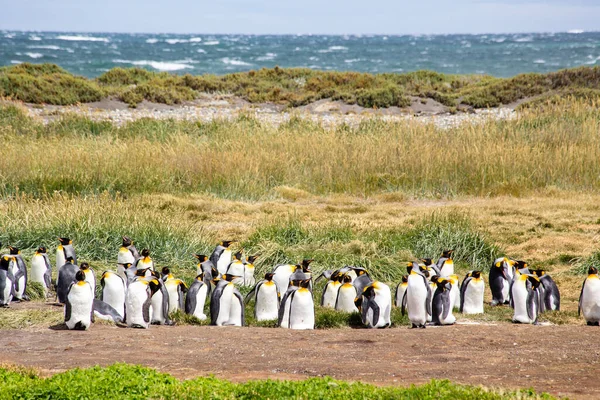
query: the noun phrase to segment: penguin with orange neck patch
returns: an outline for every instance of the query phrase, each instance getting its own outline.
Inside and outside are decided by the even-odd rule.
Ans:
[[[69,330],[87,330],[93,321],[93,305],[94,297],[90,285],[86,280],[85,273],[80,270],[76,272],[75,282],[72,282],[68,290],[65,303],[64,321]]]
[[[275,282],[273,279],[273,273],[270,272],[265,274],[265,277],[250,291],[246,297],[246,302],[254,292],[255,301],[254,314],[257,321],[276,320],[278,319],[280,303],[280,296]]]

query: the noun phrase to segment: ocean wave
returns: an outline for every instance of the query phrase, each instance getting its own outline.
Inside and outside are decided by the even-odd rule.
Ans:
[[[344,46],[329,46],[328,49],[324,49],[317,51],[320,53],[327,53],[337,51],[344,51],[348,50],[348,48]]]
[[[74,41],[81,41],[102,42],[107,42],[111,41],[107,38],[99,37],[86,36],[76,35],[60,35],[55,38],[59,40]]]
[[[147,60],[140,60],[136,61],[117,59],[112,60],[113,63],[121,63],[130,64],[138,66],[149,66],[157,70],[162,71],[176,71],[186,69],[186,68],[193,69],[194,67],[190,65],[184,63],[172,62],[166,62]]]
[[[11,62],[10,60],[11,64],[21,64],[24,62],[17,60],[11,60]]]
[[[169,44],[177,44],[182,43],[186,43],[189,41],[186,39],[166,39],[165,42]]]
[[[264,56],[260,56],[255,59],[258,61],[267,61],[272,60],[278,55],[275,53],[266,53]]]
[[[202,44],[208,46],[214,45],[217,45],[221,43],[217,40],[213,40],[211,41],[207,41]]]
[[[24,54],[30,57],[35,59],[43,57],[43,54],[39,53],[36,53],[28,52]]]
[[[193,42],[191,43],[197,42],[201,42],[202,40],[202,38],[198,37],[193,37],[189,39],[189,42]]]
[[[228,57],[224,57],[226,58],[222,58],[221,60],[224,64],[238,66],[248,66],[252,65],[252,64],[242,61],[238,59],[232,59]]]
[[[5,34],[4,37],[10,39],[14,38],[15,36],[15,34],[11,33],[7,33],[9,34]]]
[[[64,49],[60,47],[55,45],[30,45],[26,47],[30,49],[39,49],[58,50],[62,50]]]
[[[501,38],[496,38],[490,40],[493,42],[498,43],[502,43],[507,39],[504,37],[499,37]]]
[[[200,48],[200,49],[195,50],[199,53],[206,53],[206,51],[205,50]]]
[[[31,35],[29,38],[29,40],[34,41],[40,41],[43,39],[40,37],[35,35]]]
[[[152,38],[150,38],[145,41],[145,42],[149,44],[154,44],[158,42],[158,39]]]
[[[529,36],[525,37],[519,37],[514,39],[515,42],[531,42],[533,41],[533,37]]]
[[[580,34],[585,32],[584,30],[578,29],[571,29],[573,30],[568,30],[567,33],[572,34]]]
[[[537,59],[532,62],[535,64],[544,64],[547,62],[543,59]]]
[[[346,63],[353,63],[362,61],[362,59],[358,58],[356,59],[347,59],[343,61]]]

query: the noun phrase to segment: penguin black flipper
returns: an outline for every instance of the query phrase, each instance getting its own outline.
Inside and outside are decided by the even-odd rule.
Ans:
[[[581,314],[582,301],[585,284],[586,280],[587,282],[587,277],[583,282],[581,292],[579,297],[578,306],[578,316],[582,315]]]
[[[329,281],[334,271],[332,270],[325,270],[315,279],[314,283],[316,284],[321,278],[325,278]]]
[[[220,298],[223,288],[221,287],[216,287],[213,291],[211,296],[210,307],[211,325],[216,325],[220,309]]]
[[[442,301],[443,307],[442,320],[446,320],[451,309],[449,290],[447,292],[443,293],[442,294]]]
[[[47,288],[50,289],[52,284],[51,280],[52,276],[52,271],[51,266],[48,255],[43,253],[43,257],[45,262],[46,267],[46,271],[44,275],[44,281],[46,285]]]
[[[169,317],[169,293],[162,280],[158,280],[159,284],[158,291],[159,289],[162,295],[162,306],[163,314],[165,317],[165,323],[170,326],[171,322],[171,321]]]
[[[536,319],[534,308],[534,303],[536,300],[536,291],[534,290],[529,282],[527,282],[527,288],[528,294],[526,302],[528,318],[532,320]]]
[[[148,325],[150,322],[150,316],[151,298],[152,296],[149,290],[148,292],[148,296],[142,307],[142,313],[143,319]]]
[[[325,295],[327,291],[327,289],[329,285],[329,281],[328,281],[325,286],[322,292],[321,296],[320,305],[322,306],[324,305]],[[339,294],[339,289],[338,292]]]
[[[200,289],[204,284],[204,282],[198,281],[193,283],[190,287],[187,293],[184,310],[186,314],[192,315],[195,310],[197,302],[196,300],[197,294]]]
[[[510,307],[514,309],[514,304],[512,292],[513,287],[514,283],[515,280],[513,279],[510,284],[509,287],[509,303]]]
[[[254,293],[258,293],[260,287],[264,282],[264,280],[261,280],[248,292],[244,300],[247,303],[250,299],[251,301],[251,295]]]
[[[291,301],[291,297],[289,297],[295,293],[296,289],[291,289],[286,292],[281,300],[278,315],[278,325],[281,326],[281,322],[282,323],[285,310],[285,305],[287,301]]]
[[[233,295],[234,293],[235,298],[240,302],[241,314],[241,325],[244,326],[245,326],[245,310],[243,298],[240,292],[236,289],[235,289]]]
[[[71,318],[71,305],[69,301],[67,300],[66,299],[65,306],[65,314],[64,321],[66,322],[70,320]]]
[[[213,264],[215,266],[216,266],[222,254],[225,250],[226,248],[222,246],[217,246],[214,250],[209,259]]]
[[[426,311],[428,315],[432,316],[432,291],[430,286],[425,277],[423,275],[423,277],[427,291],[426,302]]]
[[[380,309],[376,302],[369,298],[365,298],[363,301],[361,311],[362,309],[362,318],[363,324],[371,328],[376,325],[379,319],[380,313]],[[373,313],[373,317],[372,324],[369,324],[369,321],[367,319],[369,309],[371,309]]]
[[[408,290],[406,290],[403,295],[401,307],[401,311],[402,315],[404,315],[406,314],[407,304],[407,294]]]
[[[460,306],[459,311],[463,314],[464,302],[466,290],[470,281],[474,278],[471,277],[469,277],[464,280],[462,286],[461,284],[460,301]]]
[[[178,285],[178,294],[179,298],[178,301],[179,309],[181,309],[183,310],[185,306],[184,299],[185,301],[185,295],[184,295],[188,290],[183,281]]]

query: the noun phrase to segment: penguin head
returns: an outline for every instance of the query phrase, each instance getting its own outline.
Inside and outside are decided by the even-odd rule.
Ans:
[[[197,275],[195,279],[199,281],[203,282],[203,274],[198,274],[200,275]]]
[[[375,291],[376,287],[372,284],[364,288],[363,291],[362,296],[363,296],[368,299],[374,298],[376,294]]]
[[[151,295],[153,295],[160,289],[160,285],[158,280],[156,279],[152,279],[148,281],[148,285],[151,291]]]
[[[525,275],[523,276],[527,276],[527,280],[532,284],[532,288],[535,289],[539,287],[541,282],[540,281],[538,277],[534,275]]]
[[[122,265],[126,270],[129,269],[132,265],[132,263],[122,263],[124,264],[119,264]]]
[[[15,258],[8,255],[5,255],[0,258],[0,268],[7,270],[9,266],[10,262],[11,261]]]
[[[66,258],[66,262],[69,263],[73,263],[74,260],[72,256],[67,256]]]
[[[413,267],[413,262],[407,262],[407,264],[406,269],[408,274],[411,274]]]
[[[431,276],[430,279],[431,282],[438,283],[438,281],[442,280],[440,276],[436,274],[436,275]]]
[[[218,268],[213,267],[211,267],[211,274],[213,278],[215,278],[219,277],[219,273],[217,269]]]
[[[508,280],[507,269],[505,261],[499,261],[494,264],[495,269],[496,268],[499,268],[503,277],[507,280]]]
[[[47,253],[47,251],[46,247],[42,246],[40,246],[36,251],[37,254],[43,254]]]
[[[145,257],[149,257],[150,253],[149,249],[143,249],[141,253],[141,256],[145,258]]]
[[[444,258],[452,258],[452,253],[453,255],[454,250],[444,250],[441,257]]]
[[[429,265],[433,264],[433,260],[430,258],[422,258],[419,260],[423,262],[422,263],[426,266],[430,266]]]
[[[408,275],[403,275],[401,279],[402,283],[407,283],[408,281]]]
[[[200,254],[194,254],[194,258],[195,256],[199,261],[201,263],[208,260],[208,257],[206,255]]]
[[[240,276],[236,276],[231,274],[223,274],[222,277],[222,279],[227,281],[230,282],[234,280],[236,278],[241,278]]]
[[[223,241],[219,243],[221,244],[220,245],[226,248],[227,248],[234,242],[232,241]]]
[[[446,279],[440,278],[442,277],[437,277],[436,281],[435,282],[438,288],[442,291],[449,290],[450,288],[449,286],[450,282]]]
[[[80,264],[80,270],[86,272],[84,271],[88,271],[90,268],[88,263],[85,262]]]
[[[537,269],[535,270],[531,270],[532,273],[537,276],[540,277],[544,276],[546,273],[546,271],[542,269]]]
[[[251,264],[253,264],[259,256],[260,255],[252,255],[247,258],[247,262]]]
[[[298,282],[298,286],[301,288],[309,288],[311,280],[309,279],[304,279],[306,280],[301,280]]]
[[[61,245],[67,245],[72,244],[72,240],[70,238],[64,237],[59,237],[58,239]]]
[[[588,275],[597,274],[598,274],[598,269],[596,267],[590,266],[592,267],[589,267],[588,271]]]
[[[241,248],[240,250],[236,252],[233,256],[234,260],[241,261],[242,259],[243,254],[243,250]]]
[[[419,266],[419,269],[422,274],[426,277],[430,277],[431,276],[430,272],[428,268],[424,266]]]
[[[303,272],[311,272],[310,265],[314,260],[312,259],[303,259],[301,265]]]
[[[76,281],[80,282],[85,281],[85,273],[81,270],[77,271],[77,272],[75,277]]]
[[[524,261],[519,260],[515,260],[513,265],[514,265],[516,269],[523,269],[528,268],[528,263]]]
[[[161,271],[162,276],[167,276],[171,274],[169,273],[171,273],[169,268],[165,266],[165,267],[162,268]]]
[[[481,271],[475,270],[477,271],[474,271],[470,272],[471,276],[474,278],[479,279],[481,276]]]
[[[270,282],[270,280],[271,282],[274,276],[274,273],[270,272],[267,272],[264,277],[265,280]]]
[[[132,245],[133,243],[133,241],[127,236],[122,236],[122,247],[128,247]]]
[[[348,275],[343,275],[343,282],[344,284],[348,283],[351,284],[352,282],[352,277]]]
[[[364,274],[368,275],[368,271],[365,268],[361,267],[352,267],[352,271],[353,269],[357,275],[357,276],[366,275]]]
[[[146,276],[146,274],[150,269],[148,268],[144,268],[146,269],[138,269],[135,271],[135,275],[138,276],[142,277]]]
[[[16,255],[20,254],[20,252],[19,248],[11,246],[10,247],[9,245],[10,255]]]

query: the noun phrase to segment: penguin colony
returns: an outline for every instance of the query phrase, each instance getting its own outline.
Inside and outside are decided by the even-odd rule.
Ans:
[[[58,302],[64,304],[65,323],[69,329],[87,330],[97,317],[136,328],[147,328],[152,324],[172,325],[170,314],[179,309],[201,320],[210,319],[212,326],[245,326],[245,303],[254,301],[254,316],[258,322],[276,320],[281,328],[296,329],[315,329],[315,298],[312,285],[324,277],[327,281],[320,297],[321,306],[344,312],[358,312],[365,327],[383,328],[391,326],[390,316],[392,307],[400,307],[403,314],[407,314],[413,328],[424,328],[428,325],[453,325],[456,319],[453,313],[479,314],[484,312],[485,283],[481,271],[469,271],[461,282],[455,273],[451,250],[444,251],[438,260],[424,259],[407,263],[407,272],[395,288],[393,297],[389,286],[372,278],[365,268],[353,266],[324,271],[314,281],[309,258],[300,263],[277,265],[257,283],[254,276],[256,255],[245,258],[240,250],[234,254],[230,248],[232,241],[224,241],[218,244],[210,256],[196,254],[198,274],[189,288],[166,267],[156,270],[148,249],[138,251],[129,237],[124,236],[118,253],[116,270],[103,272],[98,286],[94,272],[86,262],[79,264],[71,239],[61,237],[55,253],[58,278],[54,287],[51,281],[52,267],[45,247],[39,247],[31,259],[30,280],[41,284],[47,294],[51,288],[55,289]],[[543,270],[529,269],[526,262],[503,257],[494,261],[488,276],[493,306],[510,305],[514,311],[513,323],[537,324],[539,314],[545,310],[560,310],[560,292],[554,280]],[[27,301],[28,270],[19,249],[11,246],[8,253],[0,257],[0,306],[7,307],[11,301]],[[597,268],[591,267],[583,284],[579,301],[579,311],[589,325],[600,325],[600,279]],[[243,286],[252,288],[244,300],[238,288]]]

